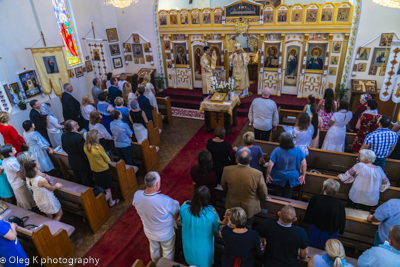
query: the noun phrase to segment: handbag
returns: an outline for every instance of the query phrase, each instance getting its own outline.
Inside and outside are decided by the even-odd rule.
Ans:
[[[96,197],[101,193],[103,193],[105,196],[106,194],[105,190],[101,187],[100,186],[96,186],[93,190],[94,196]]]
[[[14,216],[10,216],[8,220],[11,223],[15,223],[20,227],[24,228],[28,230],[31,230],[33,228],[37,228],[38,226],[33,224],[29,224],[25,225],[25,223],[29,218],[29,216],[25,216],[21,218]]]
[[[5,201],[1,201],[0,199],[0,214],[1,214],[7,210],[8,208],[8,206]]]

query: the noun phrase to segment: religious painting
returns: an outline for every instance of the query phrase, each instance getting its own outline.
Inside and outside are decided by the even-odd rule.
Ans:
[[[182,12],[180,15],[180,21],[181,25],[188,25],[189,23],[188,16],[187,12]]]
[[[17,104],[17,100],[15,96],[13,94],[10,87],[9,88],[7,84],[4,84],[3,87],[8,99],[11,104]],[[0,98],[3,99],[3,97],[0,92]]]
[[[322,34],[321,33],[317,33],[315,37],[316,40],[322,40]]]
[[[86,60],[90,60],[88,59],[91,57],[87,56],[85,58]]]
[[[326,44],[316,44],[310,43],[308,46],[308,52],[306,65],[306,69],[309,70],[322,70],[323,68],[324,61],[326,50]]]
[[[331,65],[338,65],[338,63],[339,57],[337,56],[332,56],[331,59]]]
[[[309,36],[309,40],[315,40],[315,34],[314,33],[310,33]]]
[[[337,74],[337,67],[330,67],[329,70],[329,75],[333,75],[333,76]]]
[[[125,57],[125,61],[132,61],[133,59],[132,55],[131,54],[127,54]]]
[[[214,24],[222,24],[222,13],[214,13]]]
[[[379,76],[385,76],[386,68],[387,67],[381,67],[380,69]]]
[[[265,10],[264,13],[264,23],[273,23],[274,21],[274,11],[272,10]]]
[[[140,64],[145,64],[145,58],[143,57],[141,58],[140,59]]]
[[[370,66],[368,73],[368,75],[376,75],[377,73],[377,68],[379,67],[374,66]]]
[[[93,71],[92,62],[91,60],[87,60],[89,61],[85,61],[85,63],[86,69],[88,73]]]
[[[120,51],[119,44],[111,44],[110,47],[111,56],[113,56],[120,55]]]
[[[265,39],[268,40],[281,40],[281,34],[266,34],[266,35]]]
[[[74,70],[73,69],[69,69],[68,72],[69,78],[71,78],[69,79],[74,78]]]
[[[58,65],[55,56],[45,56],[44,58],[43,56],[44,64],[48,75],[49,74],[59,73]]]
[[[132,45],[133,49],[133,54],[134,58],[139,58],[143,57],[143,49],[142,44],[134,44]]]
[[[196,81],[200,81],[202,80],[201,65],[201,58],[203,54],[204,46],[202,45],[195,45],[194,44],[193,49],[195,53],[194,58],[195,59],[194,61],[195,79]]]
[[[123,44],[124,48],[124,51],[127,52],[132,52],[131,45],[132,44],[126,43]]]
[[[227,7],[226,8],[226,17],[239,17],[256,16],[260,16],[260,14],[261,6],[250,3],[244,2],[240,2]]]
[[[212,58],[216,58],[216,65],[217,67],[221,67],[222,65],[221,61],[222,63],[221,55],[222,55],[221,51],[222,43],[213,43],[210,48],[210,54]]]
[[[291,22],[294,23],[301,23],[302,21],[302,16],[303,10],[301,9],[293,9],[292,11],[291,18]]]
[[[340,53],[342,42],[340,41],[333,41],[333,44],[332,53]]]
[[[81,66],[76,68],[75,69],[75,74],[77,78],[84,76],[83,69]]]
[[[329,36],[329,34],[327,33],[323,33],[322,36],[322,40],[327,40]]]
[[[170,14],[170,24],[173,25],[177,25],[178,23],[177,14]]]
[[[170,50],[170,41],[164,41],[164,46],[165,50]]]
[[[116,42],[118,42],[119,41],[117,32],[116,28],[112,28],[110,29],[106,29],[107,36],[108,40],[109,43]]]
[[[139,64],[140,60],[139,62],[139,58],[134,58],[134,62],[135,64]]]
[[[331,22],[332,20],[333,14],[333,10],[335,9],[331,8],[323,8],[321,14],[321,22]]]
[[[113,58],[113,61],[114,69],[121,68],[123,67],[122,62],[122,58],[120,57],[116,57],[118,58]]]
[[[166,57],[169,61],[171,58],[171,53],[166,53]]]
[[[379,46],[391,46],[391,44],[393,40],[393,35],[395,34],[391,33],[383,33],[382,35],[381,33],[381,37],[380,41]]]
[[[297,84],[298,65],[300,57],[300,47],[292,45],[293,46],[288,46],[286,52],[286,70],[284,78],[284,86],[296,86]]]
[[[318,13],[318,9],[307,9],[306,16],[306,22],[316,22],[317,20]]]
[[[186,65],[188,64],[186,54],[186,43],[175,43],[174,46],[174,52],[175,64],[178,65]]]
[[[167,68],[172,68],[172,62],[170,61],[165,62],[167,63]]]
[[[167,25],[167,14],[160,14],[159,16],[160,26],[164,26]]]
[[[41,91],[35,70],[30,70],[18,74],[19,79],[21,83],[25,94],[27,98],[29,98],[41,93]]]
[[[211,24],[211,13],[206,12],[208,13],[203,12],[203,21],[202,19],[203,24]]]
[[[86,67],[83,67],[83,72],[86,72]]]
[[[277,22],[281,23],[285,23],[287,22],[287,18],[288,10],[278,10],[278,15]]]
[[[99,49],[93,49],[93,55],[94,61],[101,61]]]
[[[371,49],[372,48],[361,48],[360,51],[359,60],[368,60],[369,58],[370,53]]]
[[[196,25],[200,24],[200,19],[199,14],[196,10],[196,12],[193,12],[191,15],[191,17],[192,25]]]
[[[173,40],[184,40],[186,39],[186,35],[184,34],[173,34],[172,37]]]
[[[350,12],[350,8],[339,8],[338,11],[337,18],[337,22],[348,22],[349,20]]]
[[[10,88],[13,94],[15,94],[15,92],[19,90],[19,85],[16,81],[16,83],[12,83],[10,84]]]
[[[386,49],[384,48],[375,48],[374,51],[373,56],[371,62],[371,66],[382,67],[380,66],[386,67],[387,62]]]
[[[265,43],[264,52],[264,68],[278,68],[279,64],[279,58],[280,44],[275,44]]]
[[[140,43],[140,38],[139,34],[132,34],[133,43],[137,44]]]
[[[222,35],[220,34],[209,34],[208,36],[208,40],[222,40]]]
[[[265,0],[261,1],[254,1],[260,4],[262,4],[262,8],[263,8],[267,5],[271,5],[275,7],[278,7],[280,5],[282,1],[280,0]]]
[[[151,56],[150,55],[146,55],[146,62],[151,62]]]
[[[360,72],[364,72],[366,71],[367,63],[358,63],[357,71]]]
[[[143,46],[145,54],[146,53],[150,52],[150,43],[144,43]]]

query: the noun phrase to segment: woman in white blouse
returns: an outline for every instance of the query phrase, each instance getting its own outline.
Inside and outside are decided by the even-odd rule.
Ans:
[[[365,149],[360,150],[359,158],[360,162],[355,165],[345,173],[338,176],[343,183],[353,183],[349,193],[349,199],[346,205],[351,208],[358,208],[363,210],[370,211],[372,207],[377,206],[381,192],[383,192],[390,187],[390,182],[381,167],[372,164],[376,158],[375,152]]]
[[[50,141],[51,145],[54,149],[58,147],[62,147],[61,137],[63,130],[62,132],[63,127],[59,122],[56,116],[52,113],[51,106],[49,103],[43,103],[41,106],[41,112],[42,116],[45,116],[46,120],[46,127]]]
[[[89,125],[90,113],[95,110],[97,109],[90,103],[90,99],[88,95],[84,95],[82,98],[81,111],[82,117],[83,117],[85,121],[86,129],[89,130]]]
[[[111,148],[108,141],[106,140],[112,140],[112,137],[105,127],[102,123],[102,117],[99,111],[95,110],[90,113],[89,126],[89,130],[93,130],[94,129],[98,130],[98,138],[100,143],[106,151],[109,151]]]
[[[157,113],[159,112],[157,102],[155,95],[155,92],[153,84],[150,83],[150,75],[146,75],[143,79],[142,86],[146,87],[145,88],[145,91],[144,96],[147,97],[151,105],[155,107],[157,109]]]

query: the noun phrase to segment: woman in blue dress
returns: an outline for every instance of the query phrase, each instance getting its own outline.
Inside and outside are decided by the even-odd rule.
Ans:
[[[13,191],[7,179],[7,177],[3,167],[2,166],[2,162],[0,159],[0,198],[4,199],[7,202],[11,203],[15,203],[14,195]]]
[[[110,103],[106,102],[107,94],[106,92],[102,92],[98,95],[98,99],[99,101],[97,105],[97,108],[100,113],[102,117],[103,124],[104,126],[110,134],[111,136],[112,134],[110,128],[110,124],[113,120],[111,116],[111,112],[114,108],[113,107]]]
[[[210,190],[205,186],[201,186],[195,189],[192,201],[186,201],[180,209],[180,220],[182,224],[182,233],[183,249],[186,262],[190,265],[201,267],[208,267],[213,265],[214,261],[214,231],[217,231],[220,224],[218,215],[215,209],[209,204],[210,200]],[[222,224],[226,224],[225,218]]]
[[[35,160],[39,163],[41,172],[48,172],[54,168],[54,167],[47,153],[53,154],[53,150],[50,147],[49,142],[38,132],[34,130],[35,128],[33,121],[29,120],[23,122],[23,127],[25,131],[23,134],[23,137],[26,143],[29,147],[29,151],[32,155],[34,160]]]
[[[13,223],[6,222],[1,219],[3,219],[0,215],[0,258],[4,260],[5,258],[5,262],[2,261],[1,264],[5,267],[17,267],[28,266],[29,260],[27,255],[20,244],[17,238],[17,224]]]

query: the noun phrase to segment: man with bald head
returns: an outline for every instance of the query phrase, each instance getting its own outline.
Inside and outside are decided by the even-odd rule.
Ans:
[[[310,241],[306,233],[303,228],[297,226],[293,226],[292,223],[297,221],[296,212],[294,208],[290,205],[286,205],[278,212],[279,220],[277,221],[269,219],[266,220],[257,227],[257,231],[262,239],[263,243],[266,243],[265,251],[263,257],[264,267],[272,267],[276,266],[285,267],[297,267],[297,257],[306,258]]]
[[[248,218],[246,226],[250,229],[254,220],[254,216],[261,211],[260,200],[267,200],[268,191],[262,172],[249,166],[251,159],[251,151],[247,148],[243,148],[237,151],[237,155],[238,165],[227,166],[224,168],[221,180],[221,185],[226,194],[225,208],[229,209],[233,207],[240,207],[244,209]]]
[[[86,127],[86,125],[81,114],[81,111],[80,102],[72,96],[73,88],[72,84],[67,83],[65,84],[64,85],[64,91],[62,95],[61,94],[61,99],[63,112],[63,116],[65,121],[69,120],[73,120],[77,122],[78,122],[80,130],[81,129]]]
[[[253,126],[254,128],[255,139],[269,141],[271,129],[275,130],[279,122],[279,116],[277,106],[273,100],[269,99],[271,91],[269,87],[265,87],[260,98],[254,99],[250,107],[248,115],[249,121],[250,121],[249,126]]]

